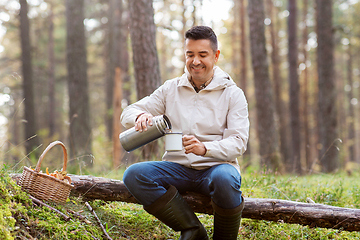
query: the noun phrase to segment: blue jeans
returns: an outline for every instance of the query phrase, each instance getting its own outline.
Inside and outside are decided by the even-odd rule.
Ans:
[[[195,170],[176,163],[165,161],[151,161],[147,162],[142,162],[134,164],[127,168],[124,174],[123,179],[125,185],[130,192],[139,202],[145,206],[149,206],[164,194],[165,194],[169,185],[175,186],[180,193],[188,191],[197,192],[211,197],[212,201],[221,208],[229,209],[237,207],[241,204],[241,193],[240,189],[241,183],[241,178],[240,174],[234,166],[227,164],[221,164],[202,170]]]

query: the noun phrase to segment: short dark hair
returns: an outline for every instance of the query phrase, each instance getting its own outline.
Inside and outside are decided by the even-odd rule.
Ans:
[[[185,35],[185,39],[198,40],[206,39],[210,40],[211,46],[211,47],[215,53],[218,49],[218,44],[217,37],[212,28],[205,26],[195,26],[186,31]]]

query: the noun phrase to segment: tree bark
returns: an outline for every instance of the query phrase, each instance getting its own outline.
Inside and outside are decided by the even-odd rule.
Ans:
[[[128,44],[129,34],[129,11],[127,7],[123,3],[122,8],[121,30],[120,41],[119,39],[120,49],[123,50],[119,53],[121,54],[120,59],[120,67],[122,72],[123,86],[122,92],[123,94],[123,99],[126,100],[126,103],[130,103],[130,98],[131,94],[133,91],[131,80],[129,73],[129,48]]]
[[[55,97],[55,64],[54,37],[54,18],[53,5],[50,1],[49,3],[50,7],[49,12],[49,27],[48,32],[49,30],[48,37],[49,35],[48,52],[48,65],[48,94],[49,100],[48,111],[48,122],[49,132],[48,136],[51,138],[54,135],[55,131]]]
[[[245,0],[240,0],[240,65],[241,63],[240,70],[240,87],[244,92],[246,96],[248,92],[248,86],[247,88],[248,82],[248,69],[247,62],[248,58],[247,49],[248,49],[247,38],[247,34],[245,25],[246,21]],[[249,165],[251,161],[251,153],[250,140],[251,136],[250,135],[247,144],[247,149],[243,155],[243,160],[244,158],[245,165]]]
[[[247,86],[248,77],[247,70],[247,40],[246,42],[247,37],[245,25],[246,19],[245,4],[245,0],[240,0],[240,46],[241,44],[240,51],[240,62],[241,66],[240,69],[240,86],[241,88],[244,92],[246,94],[248,89]]]
[[[113,132],[112,136],[113,144],[113,169],[118,169],[118,168],[121,164],[122,148],[119,139],[119,135],[121,132],[122,128],[121,124],[119,120],[121,115],[122,109],[121,110],[122,92],[122,73],[121,69],[117,66],[115,73],[114,79],[113,100],[113,110],[114,108],[113,115]]]
[[[7,144],[3,146],[4,152],[7,152],[8,154],[6,158],[10,161],[6,163],[11,166],[17,166],[21,163],[21,159],[18,156],[17,150],[12,152],[13,146],[17,146],[21,143],[20,130],[18,124],[21,120],[21,116],[19,116],[18,111],[20,103],[23,98],[21,89],[12,92],[12,97],[14,101],[14,103],[12,107],[11,105],[9,119],[13,120],[8,122],[8,139]],[[28,160],[22,163],[22,164],[26,165],[26,164],[30,163],[31,165],[30,160]]]
[[[109,0],[108,3],[109,7],[108,8],[108,19],[106,35],[105,40],[106,41],[105,46],[106,46],[104,50],[105,54],[105,71],[106,69],[105,78],[105,97],[106,107],[105,118],[105,122],[107,133],[107,137],[112,140],[113,130],[113,97],[114,87],[115,65],[115,61],[114,57],[117,53],[116,46],[113,42],[115,38],[113,37],[117,32],[114,26],[115,26],[114,22],[115,20],[114,16],[116,7],[115,6],[115,0]]]
[[[153,1],[145,0],[140,0],[136,1],[129,1],[130,17],[130,32],[133,54],[133,60],[137,91],[137,98],[140,99],[151,94],[161,84],[161,80],[156,43],[156,27],[154,21],[154,16]],[[158,147],[157,141],[155,141],[142,147],[142,156],[144,160],[149,160],[152,154],[157,154]]]
[[[127,73],[127,70],[124,70],[124,64],[122,64],[123,60],[122,58],[123,56],[122,52],[127,51],[126,38],[124,40],[123,23],[123,4],[122,0],[109,0],[109,8],[108,12],[109,16],[108,31],[108,43],[107,47],[108,55],[107,53],[108,58],[106,78],[106,105],[107,109],[106,114],[106,121],[107,133],[110,140],[113,136],[113,120],[114,108],[113,104],[114,84],[114,80],[117,68],[120,68],[122,73]]]
[[[91,135],[90,112],[87,75],[86,42],[84,24],[84,0],[66,0],[66,7],[67,29],[67,59],[68,81],[69,102],[70,142],[70,158],[79,159],[76,163],[92,167],[91,146],[92,142]],[[77,168],[80,166],[73,166]]]
[[[239,0],[234,0],[234,5],[232,9],[232,13],[233,17],[231,32],[231,50],[232,48],[231,62],[232,76],[235,81],[243,90],[245,92],[241,85],[240,78],[240,50],[241,44],[239,40],[240,40],[240,18],[241,14],[240,11]]]
[[[180,37],[182,42],[182,46],[185,46],[185,33],[187,29],[186,22],[187,24],[186,9],[187,7],[185,3],[185,0],[182,0],[181,4],[182,10],[182,22],[183,26],[180,32]],[[185,66],[185,56],[186,55],[182,54],[181,59],[184,64],[184,68]]]
[[[264,11],[264,4],[263,0],[253,0],[248,2],[248,12],[250,27],[250,33],[252,64],[254,77],[256,101],[257,123],[257,134],[259,139],[260,157],[261,157],[260,161],[261,165],[274,171],[281,171],[281,160],[278,151],[278,146],[277,135],[275,127],[273,93],[269,77],[269,68],[267,58],[264,24],[264,20],[265,16]]]
[[[313,148],[311,142],[311,136],[309,118],[310,109],[309,104],[309,71],[307,66],[308,56],[307,52],[308,30],[307,22],[308,6],[308,0],[304,0],[303,3],[304,4],[302,14],[303,21],[304,27],[302,33],[302,51],[304,58],[303,63],[305,64],[305,68],[303,71],[303,90],[302,94],[303,100],[303,104],[302,113],[303,119],[302,119],[304,131],[304,143],[306,170],[308,172],[311,168],[311,149]]]
[[[299,224],[311,227],[315,227],[339,229],[350,231],[360,231],[360,209],[343,208],[321,204],[311,203],[307,203],[274,199],[267,199],[245,198],[245,207],[242,215],[244,218],[248,218],[261,220],[274,221],[284,223]]]
[[[193,12],[192,13],[192,17],[193,23],[192,21],[192,26],[194,26],[198,25],[197,22],[197,17],[196,15],[197,11],[197,7],[195,3],[195,0],[192,0],[192,4],[194,8]]]
[[[299,96],[300,90],[298,72],[298,56],[297,33],[297,9],[296,0],[289,0],[288,2],[289,6],[288,6],[290,14],[288,18],[288,51],[289,73],[288,80],[289,78],[289,92],[290,102],[289,106],[290,110],[291,134],[292,158],[289,166],[287,166],[287,169],[294,173],[301,174],[302,172],[301,164],[300,131],[299,103]]]
[[[288,131],[289,133],[288,117],[286,113],[286,106],[287,106],[282,98],[283,92],[283,79],[281,75],[280,68],[281,61],[280,59],[278,41],[279,43],[278,35],[279,25],[279,21],[277,17],[279,11],[277,9],[274,14],[274,6],[272,0],[267,0],[268,12],[269,16],[271,20],[270,29],[270,33],[272,49],[271,55],[272,67],[272,81],[274,85],[275,99],[276,112],[278,117],[278,127],[280,139],[280,150],[285,167],[287,172],[290,172],[291,155],[289,138]]]
[[[319,151],[319,158],[322,169],[325,172],[332,172],[336,170],[338,166],[338,151],[336,146],[338,137],[337,133],[336,98],[336,91],[334,73],[334,57],[333,53],[334,49],[332,19],[332,1],[327,1],[317,0],[317,29],[318,45],[317,50],[318,84],[318,110],[319,114],[318,118],[319,138],[319,143],[321,147]]]
[[[352,45],[353,44],[349,43],[347,53],[347,83],[350,87],[349,91],[347,91],[348,113],[347,126],[348,124],[347,132],[348,130],[348,136],[347,145],[349,153],[349,160],[352,162],[357,162],[355,156],[355,147],[356,143],[355,132],[355,114],[354,105],[352,104],[353,96],[354,96],[353,89],[353,79],[352,75],[353,69],[352,67],[353,63],[352,49]],[[351,37],[348,38],[351,39]]]
[[[37,127],[35,107],[34,98],[33,75],[31,52],[30,30],[30,25],[28,17],[28,5],[26,0],[20,0],[20,27],[21,47],[22,73],[23,81],[22,86],[24,101],[24,105],[25,139],[25,144],[26,152],[29,154],[40,145],[39,137],[38,139],[37,134]],[[37,152],[32,152],[35,153],[36,157],[40,154]]]
[[[157,52],[155,34],[156,36],[156,27],[154,23],[154,12],[152,4],[152,1],[144,0],[140,0],[138,1],[129,1],[130,15],[130,31],[133,54],[137,92],[137,98],[140,99],[151,94],[156,88],[160,86],[161,82]]]

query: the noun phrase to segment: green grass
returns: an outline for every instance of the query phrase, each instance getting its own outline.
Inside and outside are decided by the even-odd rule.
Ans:
[[[360,208],[360,194],[358,190],[360,187],[360,181],[358,181],[360,174],[356,173],[351,176],[349,176],[344,173],[311,175],[299,177],[289,175],[283,176],[278,176],[271,174],[261,174],[251,173],[253,174],[243,176],[242,190],[245,197],[264,198],[273,198],[304,202],[309,197],[317,203],[325,204],[334,206],[354,208]]]
[[[106,239],[94,217],[85,206],[83,199],[71,197],[65,205],[51,205],[71,217],[71,221],[66,222],[63,218],[47,208],[35,206],[29,201],[26,194],[22,192],[16,184],[9,178],[7,168],[3,167],[0,172],[0,239]],[[360,208],[360,190],[359,172],[349,176],[344,173],[311,175],[298,177],[291,175],[282,176],[274,174],[266,174],[259,172],[253,171],[248,173],[244,173],[242,177],[242,189],[244,197],[261,198],[271,198],[305,202],[308,197],[318,203],[342,207],[355,208]],[[144,210],[140,205],[120,202],[114,202],[92,201],[91,204],[110,236],[114,239],[178,239],[179,233],[173,231]],[[310,228],[306,226],[248,219],[242,219],[238,239],[360,239],[360,233],[330,229]],[[213,215],[197,214],[200,220],[206,228],[210,237],[212,236]],[[89,220],[90,225],[71,215],[67,210],[78,212]],[[122,171],[120,170],[104,177],[121,179]]]

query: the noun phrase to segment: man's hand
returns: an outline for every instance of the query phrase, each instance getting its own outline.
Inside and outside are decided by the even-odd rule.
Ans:
[[[185,152],[186,154],[191,153],[201,156],[205,155],[205,154],[207,150],[204,144],[198,140],[195,136],[191,135],[184,135],[183,138],[183,144],[185,148]]]
[[[152,126],[153,122],[152,123],[152,118],[153,118],[152,114],[148,113],[144,113],[140,115],[139,115],[135,123],[135,130],[140,132],[145,131],[147,131],[147,125]]]

